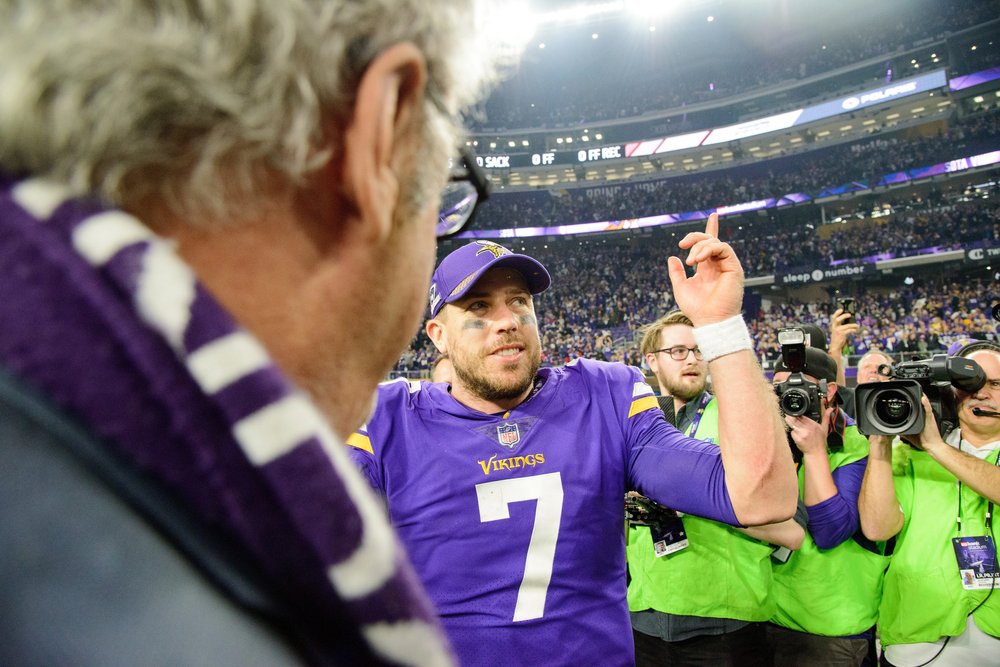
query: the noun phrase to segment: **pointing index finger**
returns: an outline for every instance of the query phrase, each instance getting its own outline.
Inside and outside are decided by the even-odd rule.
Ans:
[[[713,212],[709,217],[706,226],[705,233],[710,236],[718,239],[719,231],[718,213]]]

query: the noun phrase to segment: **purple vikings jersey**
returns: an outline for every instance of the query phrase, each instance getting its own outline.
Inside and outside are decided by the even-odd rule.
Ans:
[[[352,455],[375,488],[385,497],[391,517],[464,665],[632,665],[632,635],[626,600],[623,495],[630,488],[679,510],[737,525],[727,491],[718,447],[685,437],[664,420],[653,392],[636,368],[580,359],[565,367],[540,369],[533,396],[509,412],[490,415],[469,409],[452,398],[445,384],[397,381],[380,386],[377,407],[367,426],[349,440]]]

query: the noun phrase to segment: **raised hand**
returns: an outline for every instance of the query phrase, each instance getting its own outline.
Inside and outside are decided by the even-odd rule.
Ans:
[[[678,244],[679,248],[689,250],[684,264],[676,255],[668,258],[668,274],[672,284],[674,297],[678,306],[691,319],[695,326],[701,326],[721,321],[740,314],[743,300],[744,271],[731,246],[718,239],[718,215],[714,213],[709,216],[705,232],[693,232],[686,235]],[[684,265],[696,267],[694,276],[688,277],[685,272]]]
[[[846,312],[842,309],[838,308],[831,317],[830,324],[830,339],[829,352],[835,359],[839,358],[845,345],[847,344],[849,337],[853,336],[860,329],[860,325],[856,322],[850,322],[851,314]]]

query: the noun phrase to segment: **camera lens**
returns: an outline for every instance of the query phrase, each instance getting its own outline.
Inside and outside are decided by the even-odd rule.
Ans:
[[[786,415],[795,416],[803,415],[807,411],[809,403],[809,398],[805,391],[797,388],[789,388],[781,395],[780,402],[780,406],[782,410]]]
[[[914,410],[910,397],[905,393],[896,389],[887,389],[876,396],[873,402],[874,415],[880,423],[891,429],[895,429],[905,426],[911,420]]]
[[[881,421],[891,426],[897,426],[905,422],[911,413],[911,409],[909,403],[905,399],[898,396],[888,395],[882,395],[875,401],[875,412]]]

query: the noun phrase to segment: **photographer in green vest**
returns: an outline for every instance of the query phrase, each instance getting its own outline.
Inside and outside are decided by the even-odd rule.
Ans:
[[[829,354],[815,347],[805,347],[801,329],[788,329],[778,333],[783,352],[773,379],[786,420],[798,471],[801,498],[809,513],[804,543],[786,562],[773,564],[773,594],[777,608],[766,631],[775,666],[858,666],[869,656],[886,562],[880,545],[869,542],[860,534],[857,500],[866,463],[868,442],[844,411],[836,406],[838,364]]]
[[[775,608],[771,593],[771,571],[769,557],[777,544],[795,550],[803,540],[804,530],[793,520],[767,526],[736,528],[692,516],[681,517],[657,505],[648,524],[628,529],[627,556],[631,579],[628,592],[638,666],[683,665],[749,666],[769,664],[762,622],[770,618]],[[658,382],[666,414],[674,414],[676,428],[696,438],[718,443],[718,405],[706,388],[708,368],[695,341],[690,320],[680,311],[673,311],[644,328],[641,349]]]
[[[980,340],[962,347],[955,355],[974,360],[985,371],[986,381],[982,388],[970,394],[956,389],[958,428],[942,437],[928,399],[923,397],[925,420],[923,432],[913,438],[914,445],[892,450],[890,436],[871,435],[871,452],[859,500],[860,518],[865,535],[874,540],[897,539],[880,606],[878,628],[883,650],[882,665],[902,667],[930,664],[935,667],[1000,665],[1000,597],[994,529],[991,522],[995,504],[1000,503],[1000,347]]]

